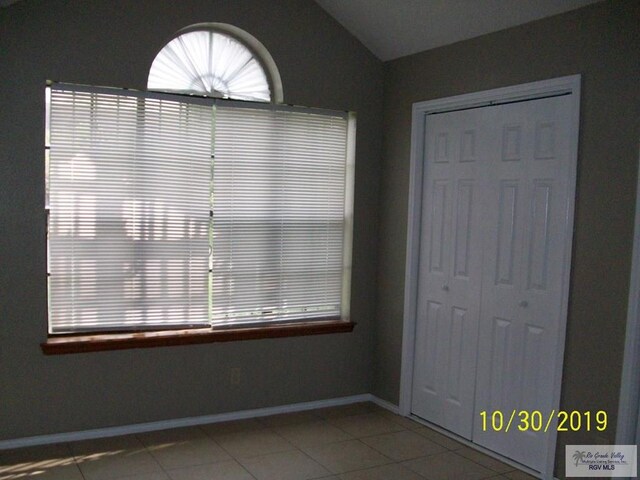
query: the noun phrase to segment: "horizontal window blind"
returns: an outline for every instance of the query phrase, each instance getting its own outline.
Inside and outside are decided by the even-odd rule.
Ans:
[[[49,330],[54,333],[196,327],[210,325],[218,327],[349,317],[353,185],[354,119],[351,114],[316,109],[199,98],[155,93],[58,84],[50,88],[48,102],[47,206],[48,210]]]
[[[220,105],[216,107],[212,258],[212,323],[218,325],[340,317],[343,279],[343,254],[344,250],[346,166],[348,122],[346,115],[317,113],[312,110],[241,108]]]
[[[49,327],[51,333],[103,330],[141,329],[146,327],[198,325],[207,324],[211,161],[212,108],[207,106],[143,97],[122,91],[111,93],[61,89],[53,87],[50,96],[50,147],[48,172],[49,218]]]

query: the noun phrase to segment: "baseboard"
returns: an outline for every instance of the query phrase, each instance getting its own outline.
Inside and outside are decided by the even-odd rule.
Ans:
[[[291,404],[279,406],[209,415],[145,423],[55,434],[43,435],[7,440],[0,440],[0,450],[83,440],[147,432],[184,427],[267,416],[350,404],[354,403],[372,401],[384,408],[388,408],[380,402],[391,405],[370,394],[362,394],[351,396],[315,401]]]

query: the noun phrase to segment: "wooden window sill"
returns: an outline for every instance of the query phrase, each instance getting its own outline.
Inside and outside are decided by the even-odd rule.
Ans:
[[[101,333],[77,335],[51,336],[41,344],[42,351],[47,355],[52,355],[126,349],[137,348],[145,348],[246,340],[351,332],[355,326],[354,322],[339,320],[303,322],[266,326],[218,329],[204,328],[123,333]]]

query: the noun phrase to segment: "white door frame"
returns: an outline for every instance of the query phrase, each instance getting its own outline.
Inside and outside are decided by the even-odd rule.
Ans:
[[[625,345],[618,414],[618,419],[616,431],[616,444],[637,444],[640,440],[640,378],[638,374],[640,370],[640,171],[639,169],[636,197],[635,222],[632,261],[631,268]]]
[[[580,95],[580,74],[558,78],[422,102],[414,103],[412,111],[412,128],[406,264],[401,379],[399,412],[405,416],[410,414],[412,390],[415,341],[420,235],[421,212],[423,184],[423,166],[424,136],[427,114],[467,108],[479,107],[508,102],[521,101],[564,94],[572,95],[571,130],[569,161],[571,162],[568,186],[570,194],[566,213],[569,233],[573,231],[578,142]],[[561,311],[560,335],[553,383],[553,403],[557,410],[560,400],[566,322],[568,302],[572,244],[573,239],[570,235],[566,240],[564,263],[565,276],[562,280],[563,296]],[[553,478],[553,470],[555,457],[556,437],[555,429],[550,438],[545,461],[546,469],[542,472],[543,478]]]

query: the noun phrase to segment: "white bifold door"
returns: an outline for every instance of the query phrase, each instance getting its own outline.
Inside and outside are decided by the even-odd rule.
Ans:
[[[518,430],[518,415],[507,433],[505,428],[513,411],[539,411],[548,416],[554,407],[553,382],[558,365],[559,333],[565,324],[562,313],[564,290],[562,286],[568,271],[566,240],[571,236],[568,211],[574,191],[571,185],[571,97],[567,95],[427,115],[424,135],[423,184],[416,334],[411,413],[541,472],[544,467],[548,433]],[[492,429],[491,416],[494,411],[501,411],[505,421],[498,433]],[[480,412],[487,412],[486,424]]]

